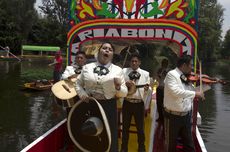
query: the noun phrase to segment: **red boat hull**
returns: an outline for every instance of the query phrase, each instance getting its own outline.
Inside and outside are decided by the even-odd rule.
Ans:
[[[47,132],[43,135],[37,139],[21,151],[22,152],[56,152],[62,150],[60,151],[67,152],[74,152],[73,147],[71,142],[70,141],[67,129],[66,123],[66,119],[62,121]],[[163,131],[162,127],[158,126],[156,126],[155,133],[153,141],[153,152],[163,152],[163,146],[164,148],[163,141],[164,141],[163,136]],[[196,128],[196,135],[194,135],[194,143],[196,151],[197,152],[207,152],[202,139],[199,132],[198,128]],[[183,147],[179,146],[177,147],[179,151],[183,151]]]
[[[68,140],[68,134],[66,124],[66,119],[65,119],[51,129],[43,135],[37,139],[21,151],[22,152],[55,152],[59,151],[65,147],[65,141]]]

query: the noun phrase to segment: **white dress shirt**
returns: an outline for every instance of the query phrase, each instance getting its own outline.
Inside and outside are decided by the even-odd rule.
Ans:
[[[105,96],[106,99],[110,99],[115,97],[125,97],[127,94],[127,88],[125,84],[124,76],[121,68],[115,65],[110,63],[105,66],[106,67],[108,68],[109,72],[108,74],[104,75],[99,75],[96,73],[94,73],[94,68],[101,64],[97,62],[93,63],[90,63],[85,65],[82,70],[81,74],[79,76],[77,81],[76,82],[76,89],[77,93],[80,97],[83,96],[89,96],[95,93],[101,94]],[[121,82],[121,85],[120,90],[116,90],[114,83],[114,78],[120,78]]]
[[[182,73],[178,68],[174,68],[176,69],[169,71],[167,75],[166,76],[164,83],[165,84],[164,91],[164,107],[168,109],[168,110],[180,112],[187,112],[191,110],[192,106],[192,102],[195,96],[195,93],[194,88],[192,85],[192,84],[187,85],[181,82],[180,75],[181,77]]]
[[[79,68],[79,66],[75,64],[74,65],[68,66],[66,68],[62,75],[61,79],[65,79],[63,80],[68,79],[68,77],[72,76],[72,75],[76,74],[75,71],[75,70]]]
[[[150,98],[148,97],[152,95],[151,93],[152,91],[150,86],[148,91],[146,91],[145,92],[144,87],[140,88],[138,88],[136,92],[132,95],[128,95],[127,98],[142,99],[144,103],[146,108],[148,108],[149,105],[151,100],[151,96]],[[142,69],[138,68],[136,71],[141,74],[140,78],[137,80],[135,82],[136,85],[141,85],[150,84],[150,79],[149,72],[146,71]],[[128,74],[129,76],[129,73],[133,71],[132,68],[124,68],[123,70],[125,77],[125,81],[126,81],[130,80]]]

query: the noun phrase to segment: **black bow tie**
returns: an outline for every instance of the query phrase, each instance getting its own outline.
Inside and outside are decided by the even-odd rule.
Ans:
[[[74,72],[77,74],[80,74],[82,70],[82,66],[80,66],[76,68]]]
[[[187,85],[189,84],[189,81],[187,75],[182,74],[180,77],[180,78],[182,82],[183,83]]]
[[[96,67],[95,67],[93,72],[98,74],[100,76],[105,75],[109,73],[109,69],[103,66],[98,66]]]
[[[141,74],[140,73],[136,71],[133,71],[128,74],[130,75],[128,75],[130,80],[136,80],[140,78]]]

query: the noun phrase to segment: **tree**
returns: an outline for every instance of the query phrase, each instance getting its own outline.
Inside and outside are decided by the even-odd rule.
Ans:
[[[0,17],[1,15],[0,22],[0,28],[1,26],[0,33],[0,45],[7,46],[5,45],[9,46],[12,50],[20,50],[21,45],[22,43],[26,43],[29,32],[30,31],[35,18],[36,18],[36,12],[34,8],[34,6],[35,0],[29,0],[31,1],[25,0],[1,0],[0,3]]]
[[[36,21],[31,30],[28,38],[28,42],[31,44],[38,45],[46,45],[66,47],[66,31],[64,31],[63,26],[58,22],[54,20],[50,20],[47,18],[40,18],[40,19]]]
[[[42,2],[42,6],[38,7],[40,8],[42,13],[48,18],[53,20],[57,20],[58,22],[64,26],[66,25],[68,18],[68,1],[66,0],[43,0]]]
[[[224,58],[229,59],[230,57],[230,28],[226,33],[225,38],[224,36],[223,46],[221,52],[221,56]]]
[[[30,39],[32,43],[34,43],[42,45],[57,45],[62,47],[66,47],[66,43],[67,39],[66,36],[68,29],[68,1],[66,0],[43,0],[42,2],[42,6],[39,6],[42,15],[39,19],[36,24],[34,24],[31,32],[30,33]]]
[[[221,34],[222,30],[221,29],[223,22],[223,14],[224,10],[222,6],[218,2],[217,4],[217,0],[203,0],[201,3],[199,17],[199,32],[198,30],[199,40],[198,44],[199,55],[201,58],[207,61],[217,58],[220,50],[221,42]]]

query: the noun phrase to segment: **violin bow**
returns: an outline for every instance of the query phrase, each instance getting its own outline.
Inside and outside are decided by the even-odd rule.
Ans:
[[[202,63],[203,62],[199,61],[199,66],[200,72],[199,70],[200,80],[200,91],[203,95],[204,96],[203,88],[202,77],[201,79],[202,73]]]
[[[125,58],[122,65],[122,69],[124,67],[129,53],[130,47],[130,46],[129,44],[127,51],[125,55]]]

